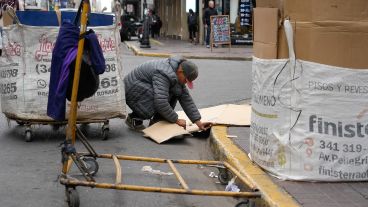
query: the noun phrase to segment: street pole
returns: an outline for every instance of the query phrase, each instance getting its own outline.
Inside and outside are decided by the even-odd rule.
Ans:
[[[146,0],[144,0],[143,6],[144,10],[144,17],[143,30],[143,34],[142,38],[140,42],[140,48],[150,48],[149,35],[150,32],[148,31],[150,30],[149,25],[149,18],[147,8],[147,4]]]

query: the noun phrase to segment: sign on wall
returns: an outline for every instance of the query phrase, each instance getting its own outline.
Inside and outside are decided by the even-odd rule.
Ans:
[[[251,10],[252,10],[251,0],[240,0],[239,10],[240,18],[240,25],[243,26],[250,26],[252,23],[252,14]]]

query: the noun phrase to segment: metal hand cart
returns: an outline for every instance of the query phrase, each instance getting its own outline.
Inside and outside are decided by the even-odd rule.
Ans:
[[[23,126],[25,141],[30,142],[33,138],[34,125],[50,125],[52,129],[57,130],[61,127],[67,125],[67,121],[56,121],[47,116],[44,108],[34,108],[31,106],[36,105],[46,107],[47,99],[45,94],[48,93],[48,85],[50,68],[49,67],[52,51],[47,52],[35,50],[36,47],[41,47],[43,42],[51,44],[56,39],[59,27],[51,23],[55,21],[61,24],[61,13],[58,22],[54,19],[50,12],[23,11],[17,14],[11,7],[7,7],[6,11],[14,20],[17,24],[7,27],[7,44],[11,45],[14,42],[22,42],[21,48],[27,48],[29,55],[19,52],[19,59],[13,59],[2,66],[0,73],[2,80],[1,92],[2,97],[18,97],[17,101],[7,98],[7,101],[2,101],[2,111],[10,124],[10,121],[15,121],[18,125]],[[115,118],[125,118],[125,112],[108,110],[113,112],[106,116],[102,116],[96,117],[87,113],[78,119],[77,124],[89,124],[96,123],[101,126],[101,133],[103,140],[108,139],[109,133],[109,120]],[[108,27],[113,25],[113,19],[111,15],[97,14],[90,14],[95,17],[89,24],[96,26],[101,26],[95,30],[101,33]],[[114,70],[118,71],[119,65],[119,61],[113,62],[110,61],[107,65],[111,66],[110,73]],[[50,59],[45,62],[36,62],[37,53],[46,59]],[[64,18],[70,20],[75,13],[67,12]],[[23,36],[23,32],[29,32],[36,35],[26,35],[27,39]],[[30,106],[25,104],[25,100],[36,103]],[[102,81],[110,78],[110,77],[100,77]],[[37,79],[36,84],[31,83],[30,80]],[[32,42],[40,42],[38,46]],[[38,33],[44,35],[46,33],[49,35],[39,36]],[[17,109],[18,105],[25,108]],[[45,18],[45,23],[39,20]],[[42,95],[40,99],[37,98],[40,93]],[[23,89],[26,84],[28,89]],[[16,36],[22,36],[19,40]],[[104,90],[103,85],[100,90]],[[20,25],[25,23],[29,25]],[[39,24],[43,26],[35,26]],[[116,84],[116,78],[114,80]]]
[[[61,174],[59,178],[61,184],[65,186],[67,202],[69,207],[79,207],[80,202],[78,193],[76,189],[77,186],[85,187],[109,189],[161,193],[186,194],[191,195],[235,197],[251,199],[262,197],[260,193],[252,183],[227,162],[198,160],[177,160],[130,156],[124,155],[102,154],[98,154],[93,148],[81,131],[76,127],[77,107],[77,98],[82,52],[83,54],[84,39],[79,40],[75,72],[73,84],[72,97],[66,137],[62,149],[62,162],[63,166]],[[178,180],[182,188],[173,188],[153,187],[133,185],[124,184],[122,180],[122,169],[119,160],[124,160],[148,162],[164,163],[168,164]],[[232,175],[237,176],[238,179],[249,187],[253,191],[249,192],[239,192],[217,191],[201,190],[191,189],[181,175],[174,164],[198,164],[211,167],[215,167],[219,169],[219,179],[221,183],[225,184],[231,179]],[[102,183],[95,180],[94,175],[98,172],[99,166],[96,158],[112,159],[116,168],[116,175],[114,183]],[[80,32],[81,36],[86,30],[86,24],[88,16],[89,0],[82,0],[81,30]],[[72,162],[76,165],[86,180],[79,180],[68,175],[71,168]],[[89,152],[82,153],[78,152],[74,146],[77,137]],[[244,202],[240,202],[237,206],[244,204]]]

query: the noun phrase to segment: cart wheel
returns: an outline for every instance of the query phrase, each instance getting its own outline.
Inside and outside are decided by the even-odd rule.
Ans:
[[[52,125],[53,132],[54,131],[58,131],[61,126],[62,125],[56,124]]]
[[[21,126],[22,126],[26,123],[21,121],[20,121],[16,121],[17,124]]]
[[[108,140],[109,128],[104,128],[106,129],[102,129],[102,139],[104,140]]]
[[[84,162],[85,166],[90,174],[93,176],[96,175],[99,169],[99,167],[98,163],[95,158],[89,157],[83,157],[82,160]]]
[[[234,206],[236,207],[250,207],[249,202],[249,200],[244,200],[246,201],[239,202],[239,203]]]
[[[81,126],[84,127],[88,127],[89,125],[89,123],[82,123]]]
[[[221,184],[225,185],[229,184],[227,183],[232,179],[233,175],[232,174],[229,170],[220,168],[219,170],[218,179]]]
[[[28,131],[25,131],[25,141],[27,142],[31,142],[32,140],[32,132],[30,130],[26,130]]]
[[[67,187],[66,192],[67,203],[69,207],[79,207],[80,203],[79,195],[76,189],[72,188],[68,188]]]

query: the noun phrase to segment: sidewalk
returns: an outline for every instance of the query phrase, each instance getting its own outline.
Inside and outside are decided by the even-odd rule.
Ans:
[[[268,175],[262,171],[259,167],[251,162],[247,156],[249,149],[249,127],[214,127],[211,139],[211,147],[220,158],[229,159],[238,164],[237,165],[239,170],[244,169],[261,192],[264,200],[271,206],[283,206],[287,207],[292,206],[315,207],[368,207],[368,186],[366,182],[329,183],[296,182],[294,181],[283,181]],[[249,168],[258,169],[263,172],[255,172]],[[228,138],[227,134],[230,135],[235,135],[234,138]],[[227,144],[221,144],[221,142],[227,142]]]
[[[180,55],[186,58],[191,59],[201,59],[236,60],[242,60],[247,61],[252,59],[253,52],[252,51],[252,46],[244,45],[232,45],[230,50],[228,45],[221,46],[220,44],[218,48],[213,48],[211,53],[211,49],[207,48],[203,45],[199,44],[195,45],[187,41],[180,40],[166,39],[158,39],[160,40],[150,38],[151,48],[140,48],[140,43],[136,40],[129,41],[125,41],[125,43],[136,55],[140,56],[163,57],[168,57],[172,55]]]

